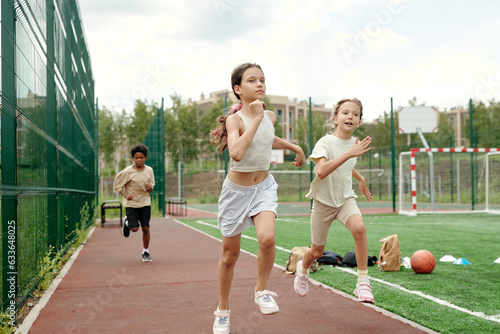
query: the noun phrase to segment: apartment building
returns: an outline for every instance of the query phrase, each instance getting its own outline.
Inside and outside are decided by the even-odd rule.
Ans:
[[[291,142],[296,142],[295,130],[297,121],[301,118],[307,118],[309,114],[309,102],[304,100],[299,101],[298,99],[279,95],[266,95],[275,111],[277,117],[277,121],[282,126],[283,132],[283,138]],[[238,102],[232,91],[226,89],[210,93],[207,97],[203,94],[200,95],[199,101],[195,101],[189,100],[188,103],[194,103],[198,105],[200,109],[206,111],[210,109],[211,105],[226,97],[228,106]],[[321,115],[326,119],[331,116],[331,108],[327,108],[324,104],[319,105],[313,104],[311,108],[313,113]]]
[[[463,107],[459,106],[460,107],[455,107],[448,110],[445,109],[443,112],[445,113],[449,122],[454,130],[454,134],[455,144],[456,147],[468,147],[470,143],[469,143],[467,139],[463,137],[463,133],[462,129],[467,119],[469,119],[469,113],[468,109],[464,109]]]

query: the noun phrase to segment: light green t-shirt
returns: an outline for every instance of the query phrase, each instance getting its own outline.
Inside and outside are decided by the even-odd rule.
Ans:
[[[309,193],[305,196],[310,199],[314,199],[326,205],[338,208],[348,199],[353,197],[357,198],[352,187],[352,172],[356,164],[357,158],[350,158],[324,179],[320,179],[317,175],[311,183]],[[331,161],[345,152],[355,143],[356,139],[352,137],[348,140],[341,139],[331,134],[323,136],[317,143],[308,159],[316,163],[318,159],[324,157],[327,161]],[[316,174],[316,165],[314,170]]]

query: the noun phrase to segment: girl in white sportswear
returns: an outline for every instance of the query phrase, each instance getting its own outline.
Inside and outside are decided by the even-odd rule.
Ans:
[[[354,238],[356,259],[358,270],[358,281],[354,292],[361,302],[373,303],[374,299],[368,277],[368,245],[365,227],[362,216],[355,200],[356,196],[352,188],[352,177],[359,179],[361,195],[371,201],[372,197],[369,191],[365,180],[354,168],[357,158],[370,150],[371,137],[367,137],[360,142],[358,138],[351,136],[361,123],[363,107],[358,98],[340,100],[335,106],[332,114],[336,129],[335,134],[327,134],[317,142],[309,159],[316,163],[315,169],[316,177],[311,183],[310,190],[306,197],[314,200],[311,216],[311,233],[312,243],[311,247],[297,264],[297,271],[294,282],[294,289],[299,296],[304,297],[308,294],[308,269],[314,260],[322,256],[327,240],[330,227],[335,219],[348,228]]]
[[[296,153],[296,159],[292,164],[300,168],[305,162],[305,157],[301,148],[274,135],[274,123],[276,119],[274,112],[265,109],[264,98],[266,90],[265,78],[261,68],[258,64],[246,63],[234,68],[231,77],[231,83],[234,94],[241,102],[233,107],[228,116],[218,117],[219,128],[211,132],[213,144],[217,146],[221,154],[227,147],[231,160],[230,170],[223,185],[219,199],[218,224],[222,234],[222,251],[218,267],[219,289],[219,300],[212,332],[218,334],[226,334],[230,332],[229,319],[230,315],[229,296],[235,265],[240,253],[241,232],[255,224],[258,242],[257,265],[257,281],[254,291],[254,300],[264,315],[278,312],[279,308],[274,298],[277,294],[267,289],[267,284],[275,259],[275,220],[277,216],[277,185],[269,171],[272,148],[290,150]]]

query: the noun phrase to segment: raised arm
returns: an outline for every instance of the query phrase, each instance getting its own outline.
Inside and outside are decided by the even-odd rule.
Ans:
[[[232,159],[236,161],[240,161],[242,159],[251,143],[260,124],[263,118],[263,113],[260,118],[255,116],[252,121],[245,131],[243,123],[238,115],[232,115],[228,117],[226,122],[226,126],[228,137],[228,147],[229,153]]]
[[[345,152],[339,156],[332,160],[327,161],[325,157],[319,158],[317,161],[316,172],[319,178],[322,179],[328,176],[349,159],[355,157],[359,156],[365,153],[370,150],[371,137],[367,137],[360,142],[358,138],[356,138],[356,142]]]

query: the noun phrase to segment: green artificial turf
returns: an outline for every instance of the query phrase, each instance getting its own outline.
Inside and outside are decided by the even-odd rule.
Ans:
[[[453,308],[453,305],[464,310],[500,318],[500,265],[493,262],[500,257],[500,220],[498,216],[485,214],[433,214],[414,217],[395,215],[365,215],[364,220],[367,230],[370,255],[378,256],[381,244],[380,239],[392,234],[398,235],[403,257],[410,257],[416,250],[425,249],[433,253],[436,259],[436,267],[431,274],[415,274],[412,270],[401,267],[400,272],[384,272],[377,270],[375,265],[368,269],[377,306],[400,315],[415,322],[441,333],[500,333],[500,323],[482,318]],[[276,245],[290,251],[294,246],[310,246],[310,226],[309,217],[286,217],[276,219]],[[321,266],[319,271],[311,273],[311,278],[352,295],[356,282],[355,269],[350,273],[331,266]],[[354,250],[354,241],[349,231],[335,220],[330,230],[329,238],[325,248],[343,255],[348,251]],[[220,234],[214,219],[201,220],[210,226],[198,223],[197,220],[180,220],[183,222],[218,238]],[[438,260],[445,255],[468,259],[471,265],[459,265]],[[258,246],[256,240],[242,238],[241,248],[256,254]],[[278,249],[276,253],[276,263],[285,267],[289,252]],[[256,238],[255,229],[251,228],[242,233],[251,238]],[[394,284],[408,290],[404,291],[386,283]],[[421,296],[419,292],[438,301],[433,301]],[[452,305],[443,305],[439,303],[448,303]]]

